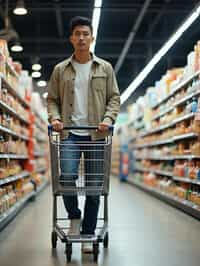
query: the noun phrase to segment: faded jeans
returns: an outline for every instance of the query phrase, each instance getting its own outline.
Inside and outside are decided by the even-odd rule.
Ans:
[[[81,155],[84,154],[85,181],[85,186],[101,186],[103,179],[103,163],[104,149],[103,145],[99,145],[95,146],[97,142],[91,141],[91,136],[81,136],[70,133],[68,139],[61,141],[60,156],[61,178],[61,184],[63,185],[76,186],[75,182],[78,178],[78,174]],[[97,193],[97,195],[86,195],[86,198],[84,210],[84,216],[82,224],[82,229],[81,234],[94,234],[96,229],[98,213],[100,201],[100,197]],[[68,213],[68,219],[77,219],[81,218],[81,211],[78,206],[78,195],[64,195],[63,199],[65,207]],[[93,145],[84,145],[85,141],[90,143]],[[65,146],[61,144],[68,144]],[[98,172],[100,174],[98,177]]]

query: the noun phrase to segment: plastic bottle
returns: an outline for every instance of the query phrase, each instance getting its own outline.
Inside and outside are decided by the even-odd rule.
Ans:
[[[198,108],[198,104],[196,98],[193,97],[192,100],[191,107],[191,111],[194,113],[196,113]]]

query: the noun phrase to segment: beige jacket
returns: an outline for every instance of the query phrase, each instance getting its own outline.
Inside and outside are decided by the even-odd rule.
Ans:
[[[88,126],[97,126],[101,122],[107,122],[110,124],[114,124],[120,108],[120,95],[114,72],[111,64],[93,55],[93,61],[90,73],[88,95]],[[74,105],[74,83],[76,74],[72,64],[73,54],[71,57],[56,65],[51,76],[48,86],[48,95],[47,100],[48,116],[50,124],[53,120],[58,119],[64,123],[64,126],[72,126],[72,119],[71,121]],[[105,133],[95,132],[97,131],[91,131],[92,140],[99,139],[106,137]],[[62,137],[67,137],[69,132],[65,131]]]

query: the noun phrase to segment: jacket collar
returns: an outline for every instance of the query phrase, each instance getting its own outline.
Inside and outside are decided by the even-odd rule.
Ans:
[[[73,53],[69,58],[65,60],[64,67],[67,67],[70,63],[72,66],[73,62],[72,64],[74,55]],[[102,64],[101,59],[96,56],[95,54],[91,53],[92,57],[92,61],[98,64]]]

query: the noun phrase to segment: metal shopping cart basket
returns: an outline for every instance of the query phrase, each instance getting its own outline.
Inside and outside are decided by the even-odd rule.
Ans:
[[[58,236],[66,246],[66,254],[67,262],[71,262],[72,250],[72,243],[93,242],[93,257],[96,263],[98,259],[99,249],[99,243],[103,242],[104,247],[108,248],[108,203],[109,181],[110,171],[111,151],[113,127],[110,127],[110,135],[103,140],[99,141],[89,141],[73,142],[73,143],[60,139],[60,134],[52,130],[51,124],[48,129],[49,135],[50,152],[51,162],[52,192],[53,190],[53,228],[51,238],[53,248],[56,248]],[[64,195],[68,196],[71,195],[96,195],[103,196],[103,217],[98,217],[98,222],[102,224],[96,228],[97,233],[93,235],[83,235],[82,234],[74,235],[68,234],[69,228],[60,224],[63,222],[65,223],[70,220],[67,218],[58,217],[58,197]],[[65,169],[63,173],[61,170],[61,164],[65,164],[73,161],[74,160],[78,160],[79,167],[77,172],[70,172],[69,169]],[[91,126],[83,127],[65,127],[64,130],[97,130],[98,127]],[[70,155],[77,150],[81,152],[81,156],[77,158],[73,156],[67,156]],[[87,167],[89,163],[89,168]]]

